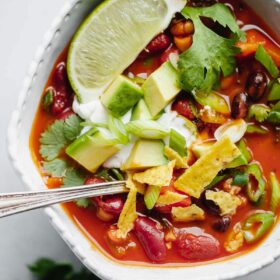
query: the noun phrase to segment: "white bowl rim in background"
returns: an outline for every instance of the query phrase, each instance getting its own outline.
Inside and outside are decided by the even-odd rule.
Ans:
[[[108,280],[139,280],[137,279],[158,280],[180,279],[197,280],[202,279],[207,280],[230,279],[248,274],[274,262],[280,255],[280,226],[278,226],[267,240],[257,249],[245,255],[235,258],[220,262],[191,267],[164,268],[154,267],[144,267],[131,265],[124,265],[113,261],[106,257],[98,249],[91,248],[91,244],[87,239],[76,227],[63,211],[60,205],[45,209],[45,211],[53,225],[75,254],[84,264],[89,269],[101,278]],[[51,47],[54,39],[61,40],[56,43],[61,46],[66,45],[66,41],[59,37],[59,30],[63,29],[66,22],[70,20],[73,12],[78,14],[77,9],[85,4],[80,0],[70,0],[66,2],[59,15],[54,21],[50,29],[46,34],[43,42],[39,48],[27,74],[18,102],[17,107],[13,113],[8,132],[8,146],[10,157],[14,167],[18,172],[22,180],[29,188],[35,190],[34,186],[37,182],[39,186],[38,176],[35,172],[36,168],[34,162],[32,170],[27,168],[25,160],[30,161],[31,154],[27,160],[29,147],[26,147],[26,142],[22,141],[21,134],[28,132],[24,139],[29,136],[30,129],[25,129],[23,121],[28,111],[35,109],[27,106],[38,106],[38,102],[28,103],[30,97],[33,89],[38,81],[36,78],[39,74],[40,66],[45,62],[44,58]],[[45,73],[46,77],[41,79],[39,87],[43,88],[50,72]],[[277,4],[280,0],[266,1]],[[44,187],[41,181],[40,188]],[[23,150],[25,155],[20,155]],[[89,2],[95,0],[86,0]],[[35,92],[41,95],[41,92]]]

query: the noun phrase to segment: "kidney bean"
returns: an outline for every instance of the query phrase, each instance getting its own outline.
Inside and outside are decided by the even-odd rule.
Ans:
[[[116,195],[115,196],[103,197],[98,197],[94,198],[95,203],[106,212],[113,215],[117,217],[118,216],[120,215],[122,210],[124,206],[124,200],[122,196]]]
[[[180,255],[185,258],[192,261],[210,259],[216,257],[220,252],[220,245],[219,241],[212,236],[201,231],[195,229],[197,228],[184,228],[177,231],[177,239],[174,243]]]
[[[231,114],[233,118],[237,119],[241,118],[245,118],[247,116],[249,108],[249,102],[247,93],[241,92],[234,97],[232,104],[232,112]]]
[[[268,81],[267,77],[264,73],[260,71],[255,71],[257,72],[253,72],[248,78],[246,85],[246,91],[251,99],[254,101],[259,101],[264,95],[267,88]]]
[[[151,54],[153,54],[162,51],[166,50],[170,45],[171,44],[171,40],[170,39],[166,34],[162,33],[158,35],[148,44],[148,45],[146,48],[147,52]]]
[[[191,205],[192,201],[191,202],[191,197],[188,196],[188,197],[181,201],[177,203],[172,204],[164,206],[156,206],[156,208],[155,209],[160,212],[166,214],[170,214],[172,210],[173,207],[187,207]]]
[[[225,216],[220,218],[219,218],[214,222],[213,227],[216,231],[221,232],[226,232],[228,229],[231,223],[231,217],[229,216]]]
[[[146,254],[152,262],[161,262],[165,260],[167,253],[167,252],[164,239],[164,232],[159,229],[156,222],[149,218],[145,217],[138,217],[136,221],[135,222],[134,231],[142,246]]]
[[[72,115],[76,114],[73,112],[71,107],[67,108],[66,108],[62,113],[57,116],[57,119],[61,120],[65,120]]]
[[[55,94],[54,99],[51,109],[53,115],[56,116],[60,115],[68,106],[69,108],[69,104],[67,100],[68,99],[63,98],[65,97],[56,96]]]
[[[195,118],[195,116],[194,111],[192,107],[191,102],[190,100],[184,97],[179,97],[172,105],[172,110],[176,111],[179,114],[185,117],[190,120],[194,120]]]
[[[55,85],[56,88],[59,89],[65,87],[68,81],[67,79],[67,75],[66,66],[64,62],[60,63],[59,63],[55,69],[53,76],[53,81]]]
[[[163,52],[161,56],[160,57],[159,62],[160,60],[160,64],[162,64],[167,61],[170,60],[170,55],[172,54],[179,55],[179,53],[178,49],[174,47],[171,47],[169,48]]]

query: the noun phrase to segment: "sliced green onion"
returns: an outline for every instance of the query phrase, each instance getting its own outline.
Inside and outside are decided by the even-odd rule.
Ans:
[[[268,95],[268,101],[276,101],[280,100],[280,79],[278,78],[272,85],[270,91]]]
[[[242,139],[238,144],[239,145],[237,145],[243,156],[246,158],[247,162],[250,162],[252,159],[252,155],[246,144],[245,140]]]
[[[109,115],[109,118],[108,123],[109,129],[117,139],[119,139],[120,144],[126,145],[129,141],[128,132],[127,134],[126,128],[124,124],[121,119]]]
[[[183,120],[184,118],[185,123],[184,126],[193,134],[191,135],[197,136],[198,132],[198,128],[197,127],[193,122],[186,118],[182,116],[180,116]]]
[[[206,94],[203,92],[199,92],[195,94],[194,93],[194,97],[197,102],[201,105],[204,106],[208,106],[212,108],[214,110],[219,113],[228,115],[230,112],[229,104],[226,99],[226,97],[214,92],[209,92],[211,93]]]
[[[246,173],[241,174],[239,173],[240,174],[236,174],[233,179],[233,185],[242,186],[246,186],[249,182],[249,175]]]
[[[268,122],[276,124],[280,123],[280,111],[278,107],[280,105],[277,103],[274,107],[272,111],[270,113],[267,119]]]
[[[270,207],[271,211],[276,212],[276,211],[279,207],[280,203],[280,185],[278,180],[277,179],[276,174],[272,172],[270,175],[270,182],[272,194],[271,195],[271,202]]]
[[[123,173],[118,169],[114,168],[112,169],[111,170],[111,171],[116,179],[120,181],[123,181],[125,179]]]
[[[265,213],[260,213],[254,214],[248,217],[245,221],[242,228],[245,240],[249,243],[253,243],[257,241],[263,237],[271,228],[274,225],[275,221],[275,217],[273,213],[267,212]],[[256,229],[257,226],[257,231]]]
[[[46,92],[43,98],[42,105],[44,110],[49,110],[49,107],[53,104],[54,100],[54,90],[51,88],[49,88]]]
[[[82,122],[79,124],[83,127],[97,127],[108,128],[108,125],[103,123],[91,122]]]
[[[229,174],[224,174],[222,175],[217,175],[211,183],[211,184],[206,187],[207,190],[210,189],[222,181],[228,178],[229,176]]]
[[[247,185],[247,194],[250,200],[253,202],[257,203],[265,191],[266,183],[264,179],[260,165],[257,163],[253,163],[249,165],[248,166],[246,172],[248,173],[250,177],[249,181]],[[255,186],[253,181],[255,178],[257,185],[258,186]]]
[[[155,121],[159,119],[165,112],[164,110],[161,110],[157,115],[153,117],[154,122]]]
[[[243,139],[241,140],[240,141],[238,145],[237,145],[241,153],[241,155],[231,162],[231,163],[226,166],[227,169],[231,169],[246,165],[251,161],[252,157],[250,152],[247,147],[246,143]]]
[[[169,135],[169,130],[162,125],[156,122],[157,121],[147,120],[141,120],[137,121],[133,121],[129,122],[126,126],[127,131],[139,137],[149,139],[162,139]]]
[[[183,157],[186,156],[186,140],[184,136],[183,136],[175,130],[171,128],[170,135],[169,147],[177,152],[178,152],[179,155]]]
[[[248,117],[250,119],[254,118],[259,122],[264,122],[268,117],[270,113],[271,109],[265,105],[261,104],[255,104],[250,107]]]
[[[263,134],[263,135],[268,133],[269,131],[265,126],[257,125],[251,123],[247,125],[247,129],[246,133],[251,134]]]
[[[160,195],[161,189],[161,187],[155,186],[149,186],[147,189],[145,194],[144,197],[145,204],[148,210],[149,210],[153,209]]]
[[[273,60],[272,58],[261,44],[260,43],[256,52],[255,58],[265,67],[273,78],[277,78],[279,74],[279,71],[277,66]]]

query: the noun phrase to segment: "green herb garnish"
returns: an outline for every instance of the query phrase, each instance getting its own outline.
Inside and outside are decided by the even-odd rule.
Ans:
[[[64,160],[60,159],[55,159],[55,160],[48,162],[44,162],[43,165],[44,169],[47,173],[53,177],[62,177],[65,175],[66,171],[69,166],[68,162]]]
[[[58,263],[52,260],[43,258],[39,260],[35,263],[29,266],[29,269],[36,278],[38,280],[98,280],[100,279],[85,269],[83,269],[79,272],[74,272],[73,266],[69,263]]]
[[[268,117],[270,113],[270,108],[264,105],[260,104],[255,104],[250,107],[248,117],[249,119],[254,118],[259,122],[264,122]]]
[[[195,28],[195,32],[193,36],[193,43],[190,49],[189,49],[181,55],[178,64],[181,77],[181,82],[184,89],[188,91],[197,90],[202,90],[207,92],[211,91],[214,86],[218,84],[221,74],[228,76],[234,72],[236,67],[236,60],[234,56],[241,51],[235,45],[238,40],[245,38],[243,30],[241,31],[234,17],[228,7],[223,4],[216,4],[210,7],[198,8],[186,7],[182,12],[184,17],[192,20]],[[200,17],[207,17],[219,23],[224,27],[228,27],[234,34],[233,38],[228,39],[220,36],[205,26]]]

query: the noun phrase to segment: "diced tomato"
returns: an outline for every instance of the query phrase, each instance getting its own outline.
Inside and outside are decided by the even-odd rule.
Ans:
[[[97,177],[94,176],[87,178],[85,182],[85,185],[89,185],[101,183],[104,183],[105,181],[104,179]]]
[[[172,46],[171,47],[164,51],[160,57],[160,64],[162,64],[170,59],[170,55],[173,54],[179,55],[179,50],[176,48]]]
[[[177,203],[172,204],[158,207],[157,205],[155,209],[160,212],[166,214],[170,214],[172,210],[173,207],[187,207],[191,205],[192,201],[191,202],[191,197],[187,196],[185,199]]]
[[[220,252],[220,245],[219,241],[212,236],[203,232],[200,228],[182,228],[177,233],[177,238],[175,242],[175,245],[180,255],[185,258],[191,261],[196,261],[210,259],[216,257]]]
[[[179,114],[185,117],[190,120],[196,119],[192,109],[190,101],[187,98],[183,97],[184,98],[180,98],[175,101],[172,106],[172,110],[176,111]]]
[[[276,45],[266,36],[260,32],[254,29],[251,29],[246,32],[247,41],[245,42],[238,42],[237,45],[241,50],[241,54],[238,54],[237,57],[243,58],[254,54],[258,48],[259,44],[262,44],[267,51],[271,56],[279,68],[280,66],[280,48]]]

